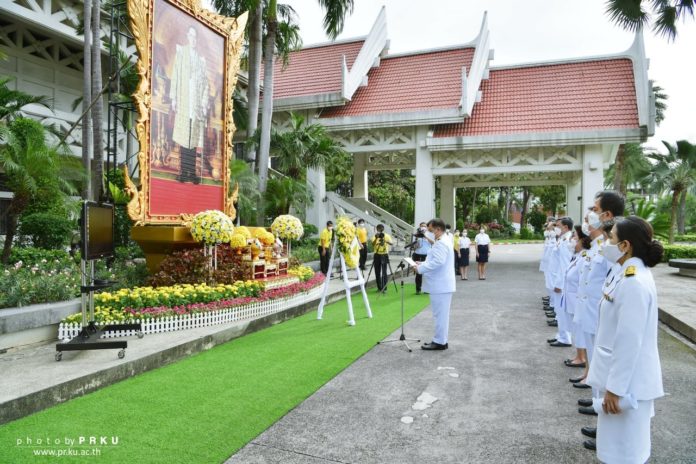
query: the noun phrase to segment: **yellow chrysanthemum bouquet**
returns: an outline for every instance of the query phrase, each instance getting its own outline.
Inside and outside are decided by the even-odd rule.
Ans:
[[[356,227],[348,217],[340,217],[337,219],[336,230],[336,234],[337,246],[340,252],[343,256],[345,262],[349,269],[353,269],[357,267],[359,263],[359,245],[356,236]]]
[[[193,219],[190,228],[191,236],[198,242],[202,242],[204,245],[205,254],[211,258],[211,269],[217,269],[217,252],[216,245],[230,242],[234,233],[234,228],[233,221],[226,215],[222,212],[217,210],[208,210],[196,214]]]
[[[304,229],[301,221],[297,218],[291,215],[281,215],[276,217],[271,226],[272,231],[279,239],[287,241],[288,255],[290,255],[291,245],[291,241],[300,239],[304,234]]]

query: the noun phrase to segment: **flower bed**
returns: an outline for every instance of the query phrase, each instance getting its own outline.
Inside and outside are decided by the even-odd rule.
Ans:
[[[95,318],[99,324],[114,324],[132,321],[143,323],[143,333],[153,333],[190,328],[258,317],[280,311],[299,303],[320,290],[325,277],[320,273],[316,273],[311,279],[280,288],[268,290],[260,290],[254,295],[254,285],[261,289],[261,283],[252,281],[240,282],[236,285],[208,287],[203,284],[196,286],[191,285],[179,286],[178,292],[200,301],[191,301],[179,304],[164,305],[160,304],[147,306],[142,303],[140,307],[123,306],[126,302],[135,303],[149,301],[158,301],[153,293],[158,291],[162,294],[175,294],[173,298],[168,297],[167,302],[179,301],[179,297],[173,287],[147,288],[137,288],[139,297],[126,296],[122,290],[113,294],[99,294],[101,305],[95,308]],[[81,326],[81,314],[75,314],[65,319],[59,326],[59,339],[69,340],[78,334]],[[131,335],[133,331],[127,332],[115,332],[113,336]],[[210,299],[212,295],[222,294],[227,295],[217,299]],[[116,311],[115,307],[122,308]]]

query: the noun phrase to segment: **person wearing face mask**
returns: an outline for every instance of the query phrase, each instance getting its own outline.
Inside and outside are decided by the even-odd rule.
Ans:
[[[475,237],[474,241],[476,245],[476,257],[478,272],[478,276],[479,280],[486,280],[486,267],[489,259],[491,242],[490,238],[486,232],[486,228],[482,225],[480,228],[479,232]]]
[[[366,228],[364,219],[358,219],[356,233],[360,246],[359,269],[364,273],[366,267],[366,263],[368,251],[367,245],[368,237],[368,233]]]
[[[547,295],[542,298],[542,306],[545,311],[550,311],[549,316],[556,316],[553,313],[553,289],[552,278],[553,274],[552,270],[553,266],[553,254],[557,240],[554,230],[556,219],[552,217],[549,217],[546,224],[544,250],[542,259],[545,285]],[[547,341],[550,343],[555,342],[555,338]]]
[[[553,347],[570,347],[572,342],[571,332],[572,328],[570,321],[566,316],[565,311],[558,310],[561,301],[563,284],[565,273],[573,254],[569,246],[572,234],[573,222],[571,218],[567,217],[562,217],[556,223],[555,232],[559,238],[553,256],[554,261],[552,270],[553,274],[552,280],[553,290],[553,307],[557,309],[555,312],[555,324],[551,323],[548,325],[557,326],[558,330],[554,342],[548,344]]]
[[[608,277],[603,286],[603,296],[600,304],[598,329],[587,382],[601,393],[595,404],[598,415],[596,448],[598,460],[608,463],[645,463],[650,455],[650,425],[654,412],[654,400],[664,395],[658,345],[658,306],[656,288],[650,269],[660,262],[664,252],[662,245],[653,238],[653,230],[649,223],[635,215],[624,218],[618,218],[602,251],[606,260],[617,265],[620,269]]]
[[[331,243],[333,239],[333,222],[329,220],[326,224],[326,228],[324,228],[320,234],[318,250],[320,257],[320,270],[326,277],[329,272],[329,265],[331,250]]]
[[[414,235],[415,241],[415,245],[414,252],[412,256],[413,261],[418,262],[425,261],[427,255],[435,241],[435,236],[429,231],[425,222],[421,222],[418,229]],[[416,294],[420,295],[422,288],[423,276],[416,273],[415,281],[416,289]]]
[[[459,266],[460,276],[461,280],[468,280],[468,276],[469,260],[470,253],[471,241],[468,237],[468,232],[465,228],[462,232],[458,242],[459,253],[458,254],[458,261],[457,265]]]
[[[605,190],[597,193],[595,197],[593,210],[598,216],[600,221],[606,222],[618,217],[623,216],[625,208],[625,200],[622,194],[618,192],[610,190]]]
[[[572,339],[576,349],[576,354],[574,358],[565,360],[564,364],[569,367],[585,368],[586,364],[586,345],[583,333],[579,330],[579,326],[573,322],[578,304],[578,299],[577,297],[580,277],[586,252],[590,247],[590,240],[588,236],[583,233],[581,226],[575,224],[574,228],[573,237],[569,242],[569,248],[572,248],[573,255],[566,271],[561,301],[561,310],[564,310],[569,321],[571,321],[572,333]],[[570,379],[578,382],[585,377],[574,379]]]
[[[429,229],[433,234],[436,241],[428,253],[425,261],[415,263],[414,269],[416,273],[424,276],[425,280],[423,288],[430,296],[435,328],[434,335],[431,342],[421,346],[422,350],[448,350],[448,336],[449,318],[452,295],[456,290],[456,284],[455,277],[452,272],[454,255],[452,251],[452,245],[451,238],[445,232],[445,223],[440,219],[432,219],[428,224]]]

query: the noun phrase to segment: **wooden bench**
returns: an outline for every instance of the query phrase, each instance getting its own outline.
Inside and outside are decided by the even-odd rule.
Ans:
[[[670,267],[674,267],[679,269],[679,274],[682,275],[692,277],[696,277],[696,259],[672,259],[668,261]]]

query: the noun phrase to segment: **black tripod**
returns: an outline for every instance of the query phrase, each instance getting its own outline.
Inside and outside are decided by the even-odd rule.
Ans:
[[[408,341],[420,342],[420,339],[410,339],[405,337],[404,330],[404,283],[402,279],[401,284],[401,333],[398,339],[385,340],[377,343],[378,344],[390,343],[395,342],[401,342],[405,345],[409,352],[413,352],[409,345]]]
[[[394,286],[396,291],[399,291],[396,284],[393,270],[392,270],[388,254],[385,255],[387,266],[391,275]],[[385,294],[388,286],[388,276],[381,276],[385,279],[385,283],[384,288],[380,289],[380,293]],[[375,259],[373,254],[373,260],[369,269],[367,279],[364,281],[368,282],[374,265]],[[377,244],[377,248],[384,249],[384,239],[382,238]]]

